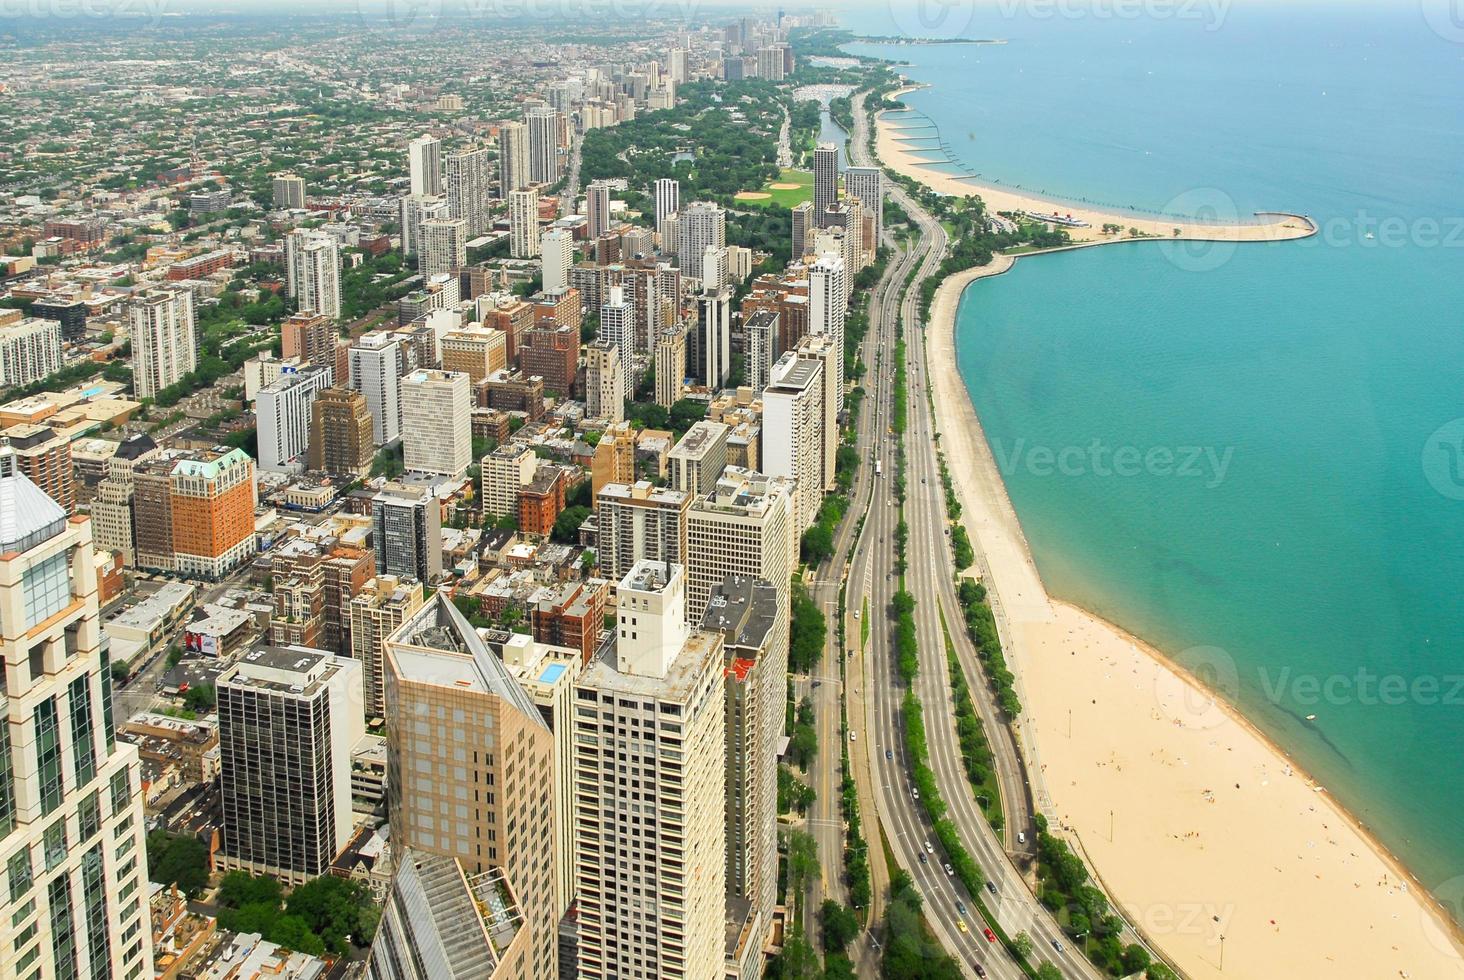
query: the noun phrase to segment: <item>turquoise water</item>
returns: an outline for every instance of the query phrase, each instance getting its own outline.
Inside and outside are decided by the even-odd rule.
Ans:
[[[1457,762],[1464,737],[1464,488],[1450,467],[1464,439],[1464,423],[1436,432],[1464,414],[1464,47],[1429,29],[1423,3],[1383,8],[1231,5],[1217,28],[1165,16],[1132,21],[978,15],[964,36],[1009,38],[1007,45],[856,48],[915,63],[904,72],[933,86],[906,99],[940,126],[959,163],[987,176],[1064,197],[1165,211],[1292,209],[1318,218],[1325,234],[1305,242],[1192,251],[1169,243],[1136,243],[1020,261],[1012,273],[969,289],[958,315],[958,360],[1049,588],[1133,631],[1209,678],[1329,787],[1430,885],[1451,896],[1464,869],[1464,768]],[[853,29],[887,34],[901,27],[875,14],[846,18]],[[1094,447],[1140,463],[1120,475]],[[1069,450],[1060,471],[1042,453]]]

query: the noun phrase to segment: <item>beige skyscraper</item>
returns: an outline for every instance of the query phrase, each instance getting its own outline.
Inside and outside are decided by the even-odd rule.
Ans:
[[[822,427],[823,439],[819,453],[821,489],[825,491],[833,490],[836,482],[836,459],[839,441],[838,417],[840,396],[843,388],[843,362],[842,351],[828,334],[810,334],[800,340],[794,351],[799,359],[818,363],[821,367],[822,386],[819,399],[823,414]]]
[[[362,663],[364,711],[366,719],[385,717],[385,683],[384,679],[386,639],[424,604],[423,584],[415,579],[399,579],[394,576],[382,574],[368,581],[359,593],[352,598],[346,613],[349,617],[350,655]]]
[[[557,926],[564,910],[558,907],[554,777],[555,736],[533,701],[449,599],[437,593],[388,640],[386,654],[388,774],[388,805],[393,853],[400,858],[410,850],[456,858],[469,875],[499,870],[508,882],[530,934],[521,962],[504,976],[551,979],[557,972]]]
[[[534,106],[527,111],[526,119],[528,128],[529,156],[529,178],[536,183],[551,185],[560,179],[560,166],[558,156],[561,114],[550,106]]]
[[[530,183],[527,127],[522,122],[506,121],[499,124],[499,197],[506,200],[512,192],[522,189]]]
[[[589,183],[586,192],[587,237],[593,243],[610,228],[610,183],[600,180]]]
[[[655,398],[656,404],[668,409],[684,394],[687,360],[686,332],[681,325],[676,324],[661,330],[657,337],[654,355]]]
[[[193,294],[188,289],[160,288],[146,291],[128,302],[129,325],[133,354],[134,388],[138,399],[155,397],[160,391],[176,383],[196,367],[199,341],[196,330]]]
[[[616,635],[587,666],[578,683],[575,723],[576,837],[579,844],[579,975],[590,980],[636,976],[664,980],[710,980],[721,976],[724,964],[726,867],[725,842],[723,642],[721,634],[691,630],[685,614],[685,573],[683,567],[645,560],[619,582]]]
[[[468,223],[466,219],[433,218],[422,222],[418,269],[423,275],[428,276],[459,271],[467,264]]]
[[[513,257],[522,258],[534,257],[539,254],[538,211],[539,197],[538,190],[533,188],[512,191],[509,196],[510,236],[510,252]]]
[[[547,295],[558,295],[569,289],[569,278],[570,270],[574,263],[574,245],[572,232],[564,228],[554,228],[544,233],[541,237],[542,288]]]
[[[722,423],[704,419],[695,423],[676,444],[667,457],[671,486],[694,498],[710,492],[727,464],[727,443],[730,427]]]
[[[458,477],[465,473],[472,462],[471,412],[473,399],[469,376],[461,372],[417,370],[401,379],[402,396],[404,464],[407,470]]]
[[[0,942],[4,942],[4,975],[42,978],[151,977],[153,969],[140,767],[135,746],[116,742],[111,663],[101,624],[90,521],[72,517],[16,469],[13,451],[0,448],[0,664],[5,672],[0,691],[0,861],[7,870],[8,887],[0,892]]]
[[[369,471],[374,453],[372,438],[373,423],[365,396],[342,385],[321,390],[312,403],[307,465],[310,470],[349,476],[365,476]]]
[[[598,341],[586,346],[586,371],[587,411],[590,417],[615,421],[623,420],[626,394],[625,366],[622,361],[620,347],[604,341]]]

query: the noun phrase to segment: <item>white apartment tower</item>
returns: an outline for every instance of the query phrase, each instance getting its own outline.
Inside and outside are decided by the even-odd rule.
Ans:
[[[468,237],[473,238],[491,231],[492,221],[489,205],[492,195],[492,167],[488,149],[476,149],[447,156],[445,190],[449,217],[466,220]]]
[[[129,325],[133,354],[134,388],[138,399],[154,397],[162,390],[176,383],[196,367],[199,343],[192,292],[188,289],[164,288],[146,291],[129,302]]]
[[[849,299],[847,266],[842,256],[827,253],[820,255],[809,271],[809,333],[828,335],[841,359],[845,343],[845,323]],[[838,382],[835,386],[837,397],[833,413],[842,412],[844,401],[841,360]]]
[[[638,976],[663,980],[702,980],[722,976],[725,940],[725,839],[723,645],[721,634],[690,630],[685,613],[685,571],[681,566],[644,560],[619,582],[615,638],[584,671],[576,688],[575,739],[575,836],[579,844],[579,976],[591,980]]]
[[[673,178],[658,178],[654,185],[655,207],[655,229],[664,242],[666,237],[665,221],[670,216],[678,212],[679,206],[679,181]]]
[[[440,474],[455,478],[461,477],[472,463],[471,422],[473,395],[469,377],[466,373],[423,369],[412,372],[401,379],[402,429],[405,468],[410,471]]]
[[[626,395],[626,375],[619,347],[605,340],[600,340],[586,346],[586,371],[587,411],[590,417],[616,422],[623,420]]]
[[[732,290],[727,286],[715,293],[702,295],[698,299],[698,375],[709,388],[718,389],[726,382],[730,370],[731,354],[730,338],[731,334],[731,306]]]
[[[817,360],[800,358],[795,351],[787,351],[774,365],[769,385],[763,390],[762,467],[768,475],[790,478],[796,481],[795,502],[795,536],[800,536],[814,521],[823,497],[824,407],[823,365]]]
[[[318,392],[331,385],[331,368],[313,366],[300,370],[290,369],[276,381],[258,391],[255,406],[259,448],[258,463],[260,469],[278,472],[302,472],[305,467],[305,455],[308,448],[312,407]]]
[[[415,195],[427,195],[438,196],[443,193],[441,162],[441,142],[436,138],[425,134],[408,143],[408,158],[411,193]]]
[[[609,290],[609,299],[601,306],[598,338],[619,348],[622,362],[628,373],[635,346],[636,309],[634,303],[627,299],[624,285],[612,285]]]
[[[449,217],[449,208],[446,200],[439,196],[410,194],[400,199],[400,233],[403,256],[416,256],[421,248],[421,228],[425,221]]]
[[[880,167],[860,167],[852,166],[845,169],[844,174],[846,195],[852,198],[857,198],[863,206],[864,210],[872,214],[875,239],[873,243],[865,243],[870,252],[877,251],[882,236],[884,195],[883,172]]]
[[[424,277],[446,273],[455,273],[467,264],[467,250],[468,228],[467,220],[462,218],[452,219],[439,218],[424,221],[421,226],[421,242],[419,252],[418,269]]]
[[[702,273],[702,260],[708,246],[725,246],[725,210],[713,202],[693,202],[678,212],[676,253],[678,265],[683,274],[698,275]]]
[[[403,355],[400,341],[385,331],[374,331],[361,336],[348,351],[350,387],[364,395],[373,419],[373,441],[378,446],[387,446],[401,437],[402,407],[400,384],[403,365]]]
[[[300,312],[312,312],[332,318],[339,318],[341,308],[339,243],[332,235],[310,230],[295,230],[285,237],[285,255],[287,290]]]
[[[655,402],[668,410],[684,394],[687,362],[686,331],[680,324],[675,324],[660,331],[656,339],[654,355]]]
[[[566,292],[569,287],[569,272],[574,263],[574,245],[573,234],[566,228],[552,228],[541,235],[542,289],[546,295],[557,296]]]
[[[512,191],[509,196],[510,208],[510,254],[517,258],[529,258],[538,255],[540,243],[538,225],[539,197],[538,189],[530,188]]]
[[[511,193],[522,189],[531,183],[529,167],[528,130],[523,123],[515,121],[504,121],[499,124],[499,197],[506,200]]]
[[[557,182],[561,176],[558,156],[560,123],[561,117],[559,112],[548,106],[536,106],[528,110],[527,119],[529,142],[529,177],[532,182],[551,185]]]
[[[59,321],[42,318],[23,318],[19,322],[0,328],[0,386],[24,385],[44,378],[60,370],[64,366],[62,346],[62,328]]]
[[[0,449],[0,616],[0,706],[0,862],[7,868],[8,886],[0,892],[0,940],[5,946],[6,975],[46,978],[152,977],[153,965],[140,767],[136,747],[116,741],[111,665],[107,641],[102,632],[90,521],[83,517],[68,518],[64,510],[18,470],[13,450]]]

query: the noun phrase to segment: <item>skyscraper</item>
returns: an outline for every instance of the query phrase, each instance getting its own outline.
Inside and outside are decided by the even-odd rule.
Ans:
[[[372,501],[372,538],[378,576],[388,575],[430,584],[442,570],[441,512],[439,503],[428,488],[388,482]]]
[[[533,182],[549,185],[556,183],[561,176],[558,155],[560,122],[561,118],[559,111],[547,106],[536,106],[529,109],[526,116],[529,133],[529,177]]]
[[[675,564],[684,564],[689,561],[687,550],[687,516],[692,497],[681,489],[658,488],[644,481],[632,484],[610,483],[602,487],[595,497],[598,531],[596,558],[601,574],[616,583],[625,576],[639,560],[648,559]]]
[[[467,245],[468,231],[467,220],[462,218],[453,219],[440,218],[424,221],[421,226],[421,243],[419,251],[418,268],[424,277],[446,273],[455,273],[467,264]]]
[[[552,228],[541,235],[542,277],[542,290],[548,295],[557,295],[569,289],[569,272],[574,263],[574,245],[572,232],[564,228]]]
[[[44,378],[60,370],[64,364],[62,347],[63,327],[58,320],[38,318],[23,318],[17,322],[0,328],[0,385],[9,386],[24,385]]]
[[[732,292],[730,287],[724,287],[716,293],[703,295],[698,298],[699,318],[697,340],[697,375],[709,388],[718,389],[726,382],[730,370],[731,300]]]
[[[590,241],[595,241],[610,228],[610,187],[607,181],[598,180],[589,183],[586,194],[587,234]]]
[[[725,940],[725,839],[723,649],[721,634],[691,630],[686,620],[685,573],[681,566],[645,560],[619,582],[616,634],[585,669],[577,686],[575,723],[576,837],[579,844],[579,976],[592,980],[638,975],[673,980],[701,980],[722,975]]]
[[[775,363],[769,383],[763,392],[762,468],[770,476],[780,476],[795,479],[795,538],[813,523],[823,497],[824,403],[823,365],[815,360],[799,358],[795,351],[788,351]]]
[[[449,217],[467,221],[467,237],[473,238],[491,231],[492,221],[489,205],[492,195],[491,161],[488,149],[476,149],[449,155],[446,160],[446,173],[445,190]]]
[[[340,316],[340,260],[338,243],[333,236],[311,230],[296,230],[285,237],[285,252],[288,295],[296,301],[300,312],[314,312],[334,319]]]
[[[68,518],[63,509],[17,471],[11,450],[0,450],[0,588],[0,607],[10,611],[0,622],[0,659],[6,666],[6,682],[0,689],[0,860],[8,870],[8,888],[0,893],[0,918],[7,947],[5,971],[49,978],[152,976],[153,964],[146,881],[145,828],[137,749],[115,739],[112,673],[107,641],[102,633],[90,521]]]
[[[133,353],[134,388],[137,398],[153,398],[164,389],[174,384],[196,368],[199,342],[191,289],[160,288],[146,291],[132,299],[128,304],[130,335]]]
[[[359,337],[348,353],[350,387],[364,395],[373,420],[372,440],[378,446],[387,446],[400,438],[402,419],[400,380],[404,365],[401,344],[397,338],[385,331],[373,331]]]
[[[517,258],[528,258],[539,254],[539,236],[538,211],[539,197],[538,190],[534,188],[512,191],[509,196],[510,234],[510,254]]]
[[[820,143],[814,150],[814,169],[813,210],[815,222],[819,228],[826,224],[826,213],[829,207],[838,202],[839,159],[840,149],[834,143]]]
[[[585,350],[586,364],[586,392],[587,412],[590,417],[615,422],[624,418],[624,405],[626,397],[626,375],[620,347],[606,339],[600,339],[588,345]]]
[[[440,196],[443,192],[441,162],[441,145],[439,140],[429,135],[424,135],[411,141],[408,146],[408,158],[411,194]]]
[[[865,211],[873,215],[874,223],[874,242],[865,244],[870,251],[876,251],[882,237],[884,193],[883,172],[880,167],[862,167],[850,166],[844,171],[846,195],[860,201]]]
[[[471,433],[472,392],[468,374],[458,372],[420,369],[401,378],[403,417],[404,466],[409,471],[440,474],[453,478],[461,477],[472,463]]]
[[[424,604],[424,584],[414,576],[401,579],[393,575],[379,574],[367,581],[357,593],[351,597],[345,613],[348,621],[349,654],[363,665],[363,716],[369,719],[385,719],[385,655],[387,638]]]
[[[529,936],[522,962],[512,976],[551,978],[557,974],[557,926],[564,910],[558,906],[554,757],[557,741],[537,706],[473,627],[444,595],[435,595],[388,639],[386,653],[388,773],[388,801],[392,848],[399,861],[411,850],[456,857],[470,875],[499,870],[512,888]]]
[[[709,245],[725,246],[725,210],[712,202],[692,202],[678,212],[676,253],[678,265],[683,274],[698,276],[702,273],[702,260]]]
[[[332,373],[330,368],[313,366],[283,374],[277,381],[259,390],[255,406],[259,447],[258,460],[260,469],[279,472],[304,470],[304,456],[308,448],[312,407],[318,393],[329,386]]]
[[[522,189],[530,183],[528,132],[526,125],[516,121],[504,121],[499,124],[499,197],[506,200],[512,192]]]
[[[313,400],[307,460],[307,469],[352,477],[365,476],[369,471],[374,453],[372,438],[372,419],[364,394],[339,385],[322,389]]]
[[[298,885],[323,874],[349,842],[354,822],[351,800],[351,751],[365,734],[360,663],[303,647],[265,647],[253,650],[219,676],[217,683],[222,825],[221,867],[277,876],[288,885]]]
[[[635,347],[635,305],[626,298],[624,285],[612,285],[609,290],[609,297],[600,310],[599,338],[615,346],[620,350],[622,363],[628,366]]]
[[[666,233],[665,226],[665,221],[667,217],[677,212],[679,208],[679,181],[673,178],[658,178],[655,182],[654,188],[655,198],[655,229],[658,235],[662,236],[664,241]]]
[[[272,202],[275,207],[286,209],[303,209],[305,205],[305,183],[304,178],[294,174],[274,174],[272,181]]]
[[[837,399],[833,409],[836,414],[843,409],[842,359],[845,343],[845,323],[848,305],[848,288],[849,280],[846,263],[841,256],[826,253],[820,255],[809,271],[809,333],[828,335],[841,359],[839,383],[835,386]]]
[[[655,402],[667,410],[681,398],[684,390],[687,363],[686,330],[678,323],[662,329],[657,335],[654,356]]]
[[[791,256],[796,260],[806,254],[809,243],[809,233],[814,224],[813,211],[813,205],[811,201],[804,201],[791,209]]]
[[[743,321],[744,339],[744,360],[747,385],[756,393],[761,391],[767,386],[775,358],[779,336],[779,315],[777,311],[768,309],[756,309],[745,316]]]
[[[731,430],[729,426],[720,422],[702,419],[691,426],[667,456],[670,485],[694,499],[712,490],[727,464],[727,440]]]

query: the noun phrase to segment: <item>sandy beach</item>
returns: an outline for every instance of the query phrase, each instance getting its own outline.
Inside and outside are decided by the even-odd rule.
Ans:
[[[1284,977],[1435,978],[1464,977],[1464,950],[1457,930],[1416,882],[1319,787],[1256,729],[1154,650],[1111,624],[1047,595],[956,365],[953,334],[957,305],[964,289],[974,279],[1007,271],[1016,260],[1000,255],[990,266],[953,277],[941,286],[934,303],[927,332],[927,359],[943,448],[999,619],[1025,710],[1020,735],[1034,769],[1034,788],[1041,808],[1079,845],[1095,875],[1149,939],[1192,978]],[[881,146],[886,164],[899,159]]]
[[[1303,216],[1284,214],[1252,215],[1239,213],[1234,202],[1222,191],[1201,186],[1177,198],[1168,209],[1181,214],[1213,215],[1213,219],[1203,222],[1126,212],[1070,203],[1056,203],[1033,194],[932,169],[928,162],[943,155],[917,136],[934,132],[929,129],[902,128],[884,112],[876,118],[876,154],[884,164],[922,182],[938,192],[957,196],[980,195],[990,213],[1023,212],[1068,216],[1087,223],[1088,227],[1065,227],[1074,242],[1116,241],[1131,238],[1130,229],[1137,230],[1141,236],[1185,240],[1228,241],[1282,241],[1314,235],[1315,227]],[[1119,225],[1119,232],[1103,232],[1104,225]],[[908,87],[892,93],[893,99],[914,89]]]

